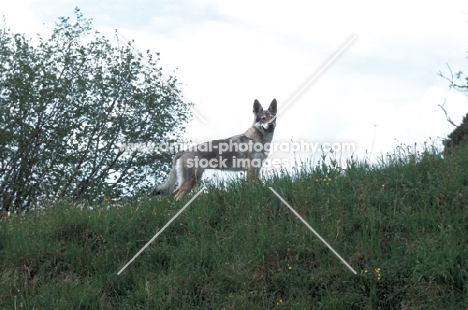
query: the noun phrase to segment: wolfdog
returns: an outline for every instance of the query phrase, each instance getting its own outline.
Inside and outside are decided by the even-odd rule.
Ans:
[[[249,180],[253,181],[257,177],[263,162],[267,158],[276,125],[277,102],[274,98],[268,109],[264,111],[258,100],[254,101],[253,107],[254,121],[252,126],[243,134],[237,135],[226,139],[209,141],[183,151],[177,152],[173,160],[172,169],[165,183],[154,189],[153,193],[158,194],[165,194],[173,192],[176,200],[180,199],[192,189],[200,180],[205,169],[217,169],[239,171],[246,171]]]

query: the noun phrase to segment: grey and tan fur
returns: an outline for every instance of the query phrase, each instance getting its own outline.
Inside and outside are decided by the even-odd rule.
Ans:
[[[155,194],[165,194],[173,192],[177,201],[190,191],[200,180],[205,169],[214,169],[242,171],[247,171],[248,180],[254,180],[258,174],[262,163],[268,156],[266,150],[271,143],[276,125],[277,101],[274,99],[267,110],[264,110],[258,100],[255,100],[253,105],[254,121],[253,125],[243,134],[237,135],[226,139],[209,141],[198,145],[194,148],[178,152],[173,159],[172,169],[165,183],[153,190]],[[211,162],[208,167],[196,163]],[[241,151],[242,147],[248,146],[252,146],[245,151]],[[226,151],[226,145],[230,147]]]

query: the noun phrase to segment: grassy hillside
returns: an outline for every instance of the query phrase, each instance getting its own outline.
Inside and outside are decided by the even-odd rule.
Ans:
[[[384,158],[378,166],[352,160],[345,171],[333,164],[305,167],[297,177],[279,176],[252,185],[240,180],[217,187],[209,186],[208,192],[199,196],[120,276],[116,274],[190,198],[177,203],[169,198],[144,198],[119,204],[104,202],[100,205],[80,206],[63,203],[52,206],[46,211],[4,218],[0,224],[0,309],[332,309],[468,309],[468,151],[462,150],[445,157],[437,154],[410,154],[404,151]],[[359,274],[354,275],[302,224],[270,190],[270,185],[309,222]]]

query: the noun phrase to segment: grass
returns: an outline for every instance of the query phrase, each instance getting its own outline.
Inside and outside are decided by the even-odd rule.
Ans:
[[[202,194],[121,274],[116,274],[171,218],[191,197],[177,203],[171,198],[142,198],[120,203],[104,202],[98,205],[74,205],[64,202],[56,204],[45,210],[30,213],[24,216],[9,216],[0,221],[0,309],[311,309],[468,309],[468,149],[459,149],[446,156],[432,152],[417,153],[407,149],[398,149],[373,166],[363,161],[349,160],[345,171],[333,160],[327,164],[305,165],[296,175],[278,174],[261,182],[249,184],[242,180],[208,186],[208,193]],[[270,190],[271,185],[359,274],[354,275],[302,224]]]

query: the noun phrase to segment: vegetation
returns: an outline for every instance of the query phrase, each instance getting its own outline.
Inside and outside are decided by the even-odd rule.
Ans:
[[[178,96],[177,82],[174,76],[163,81],[161,70],[158,66],[158,54],[154,55],[148,51],[145,56],[134,51],[131,42],[123,45],[116,39],[113,43],[96,32],[91,34],[91,21],[83,17],[77,8],[75,23],[68,18],[62,18],[47,40],[39,36],[37,46],[20,34],[15,34],[4,27],[0,32],[0,212],[20,212],[43,207],[51,201],[65,198],[75,201],[85,200],[92,201],[104,196],[114,198],[147,190],[152,184],[151,175],[157,180],[164,172],[165,165],[170,162],[170,154],[157,152],[127,152],[123,146],[127,143],[151,142],[158,145],[163,142],[179,141],[190,114],[188,110],[189,104],[184,103]]]
[[[452,133],[448,135],[447,139],[444,141],[445,149],[449,154],[452,147],[463,146],[468,144],[468,112],[464,117],[461,124],[457,125],[453,122],[448,113],[445,109],[444,104],[439,105],[445,114],[447,121],[452,124],[455,128]],[[466,94],[468,93],[468,77],[461,71],[459,71],[454,74],[449,65],[449,75],[445,75],[439,71],[439,76],[440,76],[449,82],[449,87],[457,90]]]
[[[457,146],[464,146],[468,145],[468,112],[463,119],[461,124],[455,128],[451,134],[450,134],[445,142],[446,150],[450,150],[450,147]]]
[[[442,153],[430,148],[420,153],[414,147],[401,146],[375,164],[355,159],[348,160],[343,170],[331,154],[316,165],[304,165],[294,173],[280,172],[252,185],[240,179],[220,184],[207,183],[208,192],[201,195],[129,266],[118,276],[118,271],[188,202],[189,196],[179,203],[168,197],[149,197],[140,194],[151,185],[147,175],[159,176],[171,154],[154,152],[127,152],[119,147],[123,143],[149,142],[156,144],[178,140],[183,132],[189,105],[177,98],[176,78],[172,77],[162,83],[161,71],[151,53],[147,52],[148,63],[133,52],[132,43],[118,47],[96,33],[90,37],[90,23],[77,9],[75,25],[63,17],[49,39],[40,38],[37,48],[22,36],[5,29],[0,30],[0,251],[0,309],[404,309],[468,309],[468,150],[466,146],[467,120],[449,136],[449,151]],[[269,189],[273,188],[358,271],[357,276],[346,268],[288,209]],[[467,87],[451,84],[463,91]]]
[[[174,215],[191,197],[179,203],[168,197],[142,198],[137,201],[80,205],[61,202],[46,210],[31,212],[24,216],[12,215],[3,219],[0,224],[0,309],[311,309],[467,309],[468,300],[468,149],[458,147],[447,157],[430,150],[420,153],[402,146],[381,160],[379,165],[353,159],[348,162],[345,171],[334,162],[302,167],[296,175],[284,173],[251,185],[243,181],[234,181],[215,186],[208,184],[208,192],[201,195],[121,274],[116,274]],[[354,275],[306,228],[268,188],[273,188],[307,220],[359,274]]]

